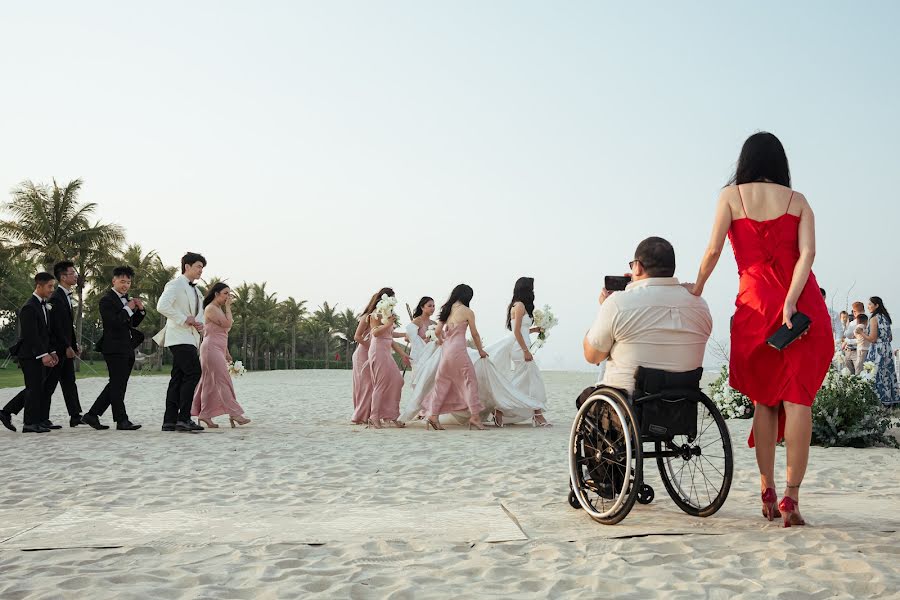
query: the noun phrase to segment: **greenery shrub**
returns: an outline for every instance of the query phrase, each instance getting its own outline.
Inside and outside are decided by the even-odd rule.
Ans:
[[[878,445],[898,446],[897,440],[887,432],[892,426],[900,426],[900,422],[893,419],[889,410],[883,407],[878,398],[869,374],[865,372],[862,376],[851,375],[846,369],[842,373],[831,367],[812,407],[813,426],[812,435],[813,444],[828,447],[837,446],[866,447]]]

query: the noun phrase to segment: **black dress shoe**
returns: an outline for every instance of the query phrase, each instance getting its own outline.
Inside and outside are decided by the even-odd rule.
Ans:
[[[23,425],[23,433],[45,433],[50,431],[49,429],[45,428],[40,424],[33,425]]]
[[[194,433],[198,432],[195,425],[190,422],[180,421],[175,424],[175,431],[182,432]]]
[[[0,423],[6,428],[11,431],[16,432],[16,427],[12,423],[11,416],[8,412],[0,410]]]
[[[41,421],[40,425],[45,428],[49,430],[53,430],[60,429],[63,427],[61,425],[57,425],[53,424],[50,420],[46,420],[42,422]]]
[[[116,430],[137,430],[141,428],[141,424],[134,424],[128,420],[124,420],[116,423]]]
[[[82,424],[82,416],[79,416],[75,417],[71,417],[70,420],[70,427],[76,427],[81,424]]]
[[[109,426],[101,424],[98,417],[89,413],[87,413],[82,416],[82,423],[86,424],[97,430],[102,430],[109,429]]]
[[[172,423],[163,423],[161,431],[166,432],[174,432],[178,429],[176,429],[176,424]]]
[[[194,431],[204,431],[205,429],[200,424],[193,421],[194,420],[190,420],[186,422],[191,426]]]

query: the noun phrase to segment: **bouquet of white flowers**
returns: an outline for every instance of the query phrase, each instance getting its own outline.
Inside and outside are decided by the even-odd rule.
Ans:
[[[745,418],[751,418],[753,415],[753,405],[749,398],[740,393],[729,385],[729,371],[727,366],[723,366],[721,370],[720,375],[709,387],[710,397],[719,410],[726,419]]]
[[[243,376],[246,370],[242,362],[243,361],[234,361],[229,363],[228,364],[228,372],[232,377],[237,376]]]
[[[386,323],[389,318],[395,317],[395,325],[400,321],[397,319],[394,310],[398,302],[395,297],[391,297],[384,293],[375,308],[374,314],[381,319],[382,323]]]
[[[873,382],[875,378],[876,368],[874,362],[870,361],[866,361],[863,365],[863,369],[862,373],[858,373],[857,376],[865,381]]]
[[[534,345],[535,348],[541,348],[548,337],[550,330],[557,325],[559,321],[552,311],[549,305],[544,305],[543,309],[535,309],[533,312],[533,318],[534,326],[539,327],[541,330]]]
[[[429,342],[435,342],[438,340],[436,330],[436,325],[432,324],[427,327],[426,333],[426,340]]]

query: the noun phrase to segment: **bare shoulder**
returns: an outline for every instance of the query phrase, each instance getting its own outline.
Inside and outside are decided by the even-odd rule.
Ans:
[[[726,207],[731,211],[733,219],[735,215],[742,214],[743,210],[739,192],[737,185],[729,185],[721,189],[717,203],[717,210],[720,210]]]
[[[517,314],[524,313],[525,309],[525,307],[524,303],[520,301],[516,301],[513,305],[512,309],[513,313]]]
[[[796,191],[794,191],[792,203],[802,210],[811,209],[811,207],[807,199],[803,193]]]

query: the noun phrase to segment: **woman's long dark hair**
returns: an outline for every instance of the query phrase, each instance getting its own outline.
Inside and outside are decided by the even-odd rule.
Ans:
[[[870,297],[869,301],[878,307],[873,311],[872,316],[878,315],[882,315],[887,321],[889,325],[893,323],[892,322],[890,315],[884,306],[881,297],[874,296]]]
[[[791,188],[791,181],[788,160],[782,144],[776,136],[767,132],[760,132],[750,136],[745,142],[741,150],[735,172],[728,185],[739,185],[747,183],[767,181]]]
[[[534,304],[534,278],[528,277],[520,277],[515,284],[512,298],[507,309],[506,322],[507,329],[511,330],[512,317],[511,316],[511,311],[516,302],[522,302],[525,306],[526,311],[529,317],[533,318]]]
[[[214,300],[217,294],[221,292],[221,291],[230,287],[226,283],[222,282],[218,282],[211,287],[208,291],[204,299],[203,304],[204,309],[210,305]]]
[[[362,314],[363,317],[368,317],[375,309],[378,303],[385,294],[390,297],[394,297],[395,293],[393,289],[389,287],[383,287],[371,297],[371,298]]]
[[[433,298],[427,296],[423,296],[420,300],[413,314],[413,318],[416,318],[422,315],[424,306],[429,302],[434,302]]]
[[[469,286],[465,284],[458,284],[452,291],[448,299],[441,308],[439,319],[443,324],[449,319],[453,304],[458,301],[465,306],[468,307],[474,294],[473,289]]]

